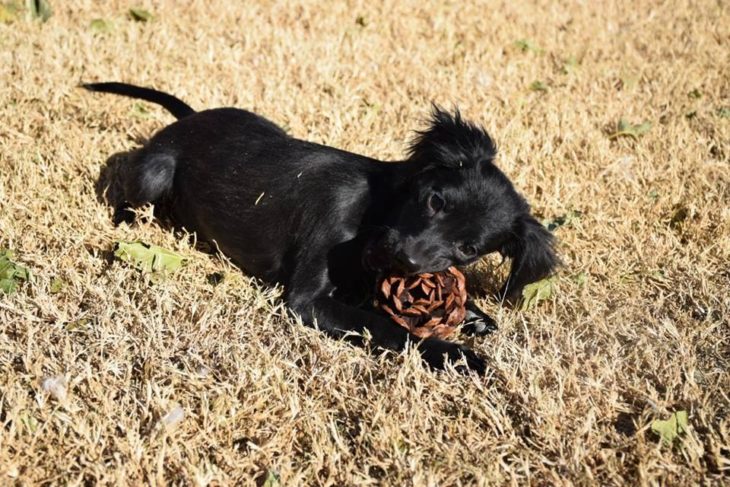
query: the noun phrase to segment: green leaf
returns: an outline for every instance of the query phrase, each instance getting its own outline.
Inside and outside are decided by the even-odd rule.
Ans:
[[[146,244],[142,242],[130,242],[120,241],[116,243],[114,255],[121,260],[130,264],[143,272],[151,273],[168,272],[173,272],[177,270],[184,264],[185,258],[178,254],[158,246],[154,245]]]
[[[91,21],[89,26],[92,30],[97,32],[102,33],[110,32],[113,27],[113,23],[102,18],[96,18]]]
[[[688,96],[693,99],[700,99],[702,96],[702,94],[699,89],[694,89],[689,92],[688,91]]]
[[[146,22],[152,19],[152,14],[148,11],[144,9],[140,8],[129,8],[129,15],[131,19],[137,21],[142,22]]]
[[[146,107],[148,106],[142,102],[135,102],[132,107],[131,111],[131,115],[135,117],[145,119],[150,118],[151,114],[150,110]]]
[[[51,294],[56,294],[60,292],[62,290],[64,286],[64,281],[59,278],[53,278],[50,284],[49,290]]]
[[[6,294],[10,294],[16,291],[17,287],[17,283],[15,280],[5,279],[0,279],[0,292]]]
[[[620,137],[625,136],[633,137],[635,139],[649,131],[652,125],[650,122],[646,122],[635,125],[628,122],[624,119],[620,119],[618,123],[616,132],[609,135],[610,140]]]
[[[65,325],[66,331],[82,331],[88,328],[91,324],[89,318],[81,318],[81,319],[69,322]]]
[[[717,114],[722,118],[730,118],[730,107],[723,107],[717,109]]]
[[[562,70],[564,74],[569,74],[577,69],[579,65],[579,63],[578,59],[574,56],[569,56],[566,60],[563,65]]]
[[[15,20],[22,9],[23,8],[15,2],[6,3],[0,4],[0,22],[5,23],[10,23]]]
[[[581,211],[575,210],[570,210],[569,212],[563,215],[556,217],[552,220],[544,220],[543,224],[548,230],[553,231],[558,228],[564,226],[570,226],[576,222],[579,221],[583,214]]]
[[[38,422],[35,417],[30,414],[30,412],[24,410],[20,413],[19,418],[21,422],[29,433],[35,433],[38,428]]]
[[[548,90],[548,86],[544,83],[542,81],[536,80],[530,84],[530,88],[532,91],[536,91],[547,92]]]
[[[45,22],[51,17],[52,13],[49,2],[46,0],[27,0],[27,5],[32,17],[35,19],[39,19],[43,22]]]
[[[365,19],[364,16],[360,15],[358,16],[357,16],[355,21],[356,25],[357,25],[364,28],[367,24]]]
[[[0,292],[7,294],[15,292],[20,281],[26,281],[30,279],[30,273],[27,268],[17,264],[12,260],[13,256],[12,250],[0,249]]]
[[[0,4],[0,22],[7,23],[8,23],[12,22],[15,18],[15,14],[9,8],[2,4]]]
[[[279,487],[281,484],[279,475],[275,472],[271,470],[267,470],[267,474],[262,487]]]
[[[542,49],[537,46],[531,41],[527,39],[522,39],[515,41],[514,45],[523,52],[528,52],[541,53]]]
[[[646,275],[647,279],[655,282],[665,284],[669,284],[670,282],[664,271],[660,269],[656,270],[650,271],[644,275]]]
[[[631,73],[622,73],[620,80],[620,87],[624,90],[630,90],[634,88],[638,84],[639,80],[639,75]]]
[[[537,305],[541,301],[548,299],[553,296],[554,281],[554,277],[550,277],[530,284],[524,287],[522,293],[522,299],[521,310],[527,310]]]
[[[672,445],[675,441],[679,439],[680,435],[686,434],[688,430],[688,413],[683,410],[674,413],[666,420],[656,420],[652,422],[651,429],[655,434],[659,435],[665,445]]]

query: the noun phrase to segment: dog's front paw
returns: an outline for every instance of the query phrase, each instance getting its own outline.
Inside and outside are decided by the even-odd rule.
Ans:
[[[419,346],[423,360],[431,367],[435,369],[443,369],[448,361],[455,364],[463,359],[466,363],[466,367],[460,364],[455,368],[462,373],[472,370],[480,375],[484,375],[486,368],[485,361],[472,350],[465,346],[450,342],[438,339],[431,338],[423,341]]]
[[[462,331],[468,335],[484,336],[492,333],[496,331],[498,327],[494,319],[479,310],[467,309],[466,316],[462,325]]]

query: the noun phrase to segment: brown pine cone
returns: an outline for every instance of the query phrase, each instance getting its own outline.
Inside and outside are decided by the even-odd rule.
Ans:
[[[394,321],[419,337],[425,338],[433,336],[443,338],[453,333],[458,325],[464,320],[466,313],[465,307],[467,298],[465,276],[457,269],[451,266],[448,270],[437,273],[425,273],[414,276],[390,276],[381,281],[378,287],[374,305],[389,314]]]

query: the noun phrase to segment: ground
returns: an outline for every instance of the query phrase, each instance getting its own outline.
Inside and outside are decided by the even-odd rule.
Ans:
[[[653,485],[723,484],[730,471],[730,268],[730,11],[726,2],[709,0],[587,2],[545,1],[447,2],[424,0],[359,2],[50,1],[53,12],[45,23],[7,7],[0,32],[0,241],[33,276],[0,300],[0,483],[36,484],[391,485]],[[500,321],[499,333],[471,340],[490,365],[486,378],[425,370],[415,352],[378,354],[330,339],[285,315],[279,290],[265,288],[223,260],[143,215],[140,225],[114,227],[97,180],[109,157],[136,147],[173,118],[155,106],[77,89],[78,82],[110,80],[132,82],[172,92],[197,108],[233,105],[260,112],[296,136],[385,159],[401,158],[414,129],[422,128],[432,101],[460,111],[490,131],[500,147],[497,162],[531,202],[536,215],[554,228],[563,262],[549,297],[526,309],[502,307],[493,296],[505,267],[494,257],[467,271],[479,303]],[[165,278],[151,278],[110,256],[117,240],[142,240],[182,253],[190,262]],[[665,444],[650,430],[653,422],[687,410],[689,427],[673,444]],[[140,6],[154,15],[146,22],[129,19],[128,9]],[[636,136],[615,134],[620,119],[640,127]]]

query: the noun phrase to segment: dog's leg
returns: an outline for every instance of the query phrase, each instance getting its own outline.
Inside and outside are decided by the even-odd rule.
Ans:
[[[471,298],[467,298],[466,307],[466,315],[462,327],[462,331],[469,335],[475,335],[482,336],[490,334],[497,330],[498,327],[494,319],[489,316],[476,305]]]
[[[348,333],[363,334],[367,331],[375,345],[388,349],[398,351],[404,348],[408,340],[418,344],[418,348],[425,362],[430,366],[437,369],[443,369],[446,362],[456,363],[463,357],[467,364],[467,368],[475,371],[481,375],[485,372],[485,365],[483,360],[467,347],[458,344],[437,339],[427,339],[419,342],[419,338],[409,334],[406,330],[384,317],[343,304],[328,296],[314,298],[306,304],[299,304],[293,307],[294,311],[301,315],[303,320],[308,323],[316,322],[319,327],[330,334],[340,338]]]
[[[115,208],[113,219],[114,225],[118,226],[122,223],[132,224],[135,220],[134,208],[138,208],[147,203],[157,204],[171,191],[176,163],[175,158],[165,153],[152,153],[143,150],[136,153],[129,164],[124,182],[124,199]]]
[[[369,334],[374,344],[382,348],[399,351],[403,349],[409,340],[416,344],[425,362],[433,368],[442,369],[447,361],[455,363],[464,358],[468,368],[482,375],[485,371],[485,363],[478,355],[466,346],[438,339],[426,339],[422,341],[386,318],[375,313],[362,310],[342,303],[331,297],[334,286],[328,281],[326,268],[320,268],[319,272],[313,272],[310,266],[310,272],[295,272],[295,277],[287,289],[285,298],[289,306],[309,325],[316,323],[321,329],[334,336],[341,337],[350,333]],[[300,276],[307,276],[305,280],[298,281]]]
[[[131,206],[128,202],[124,201],[115,207],[113,218],[113,222],[115,226],[119,226],[122,223],[126,223],[130,225],[135,222],[135,214]]]

